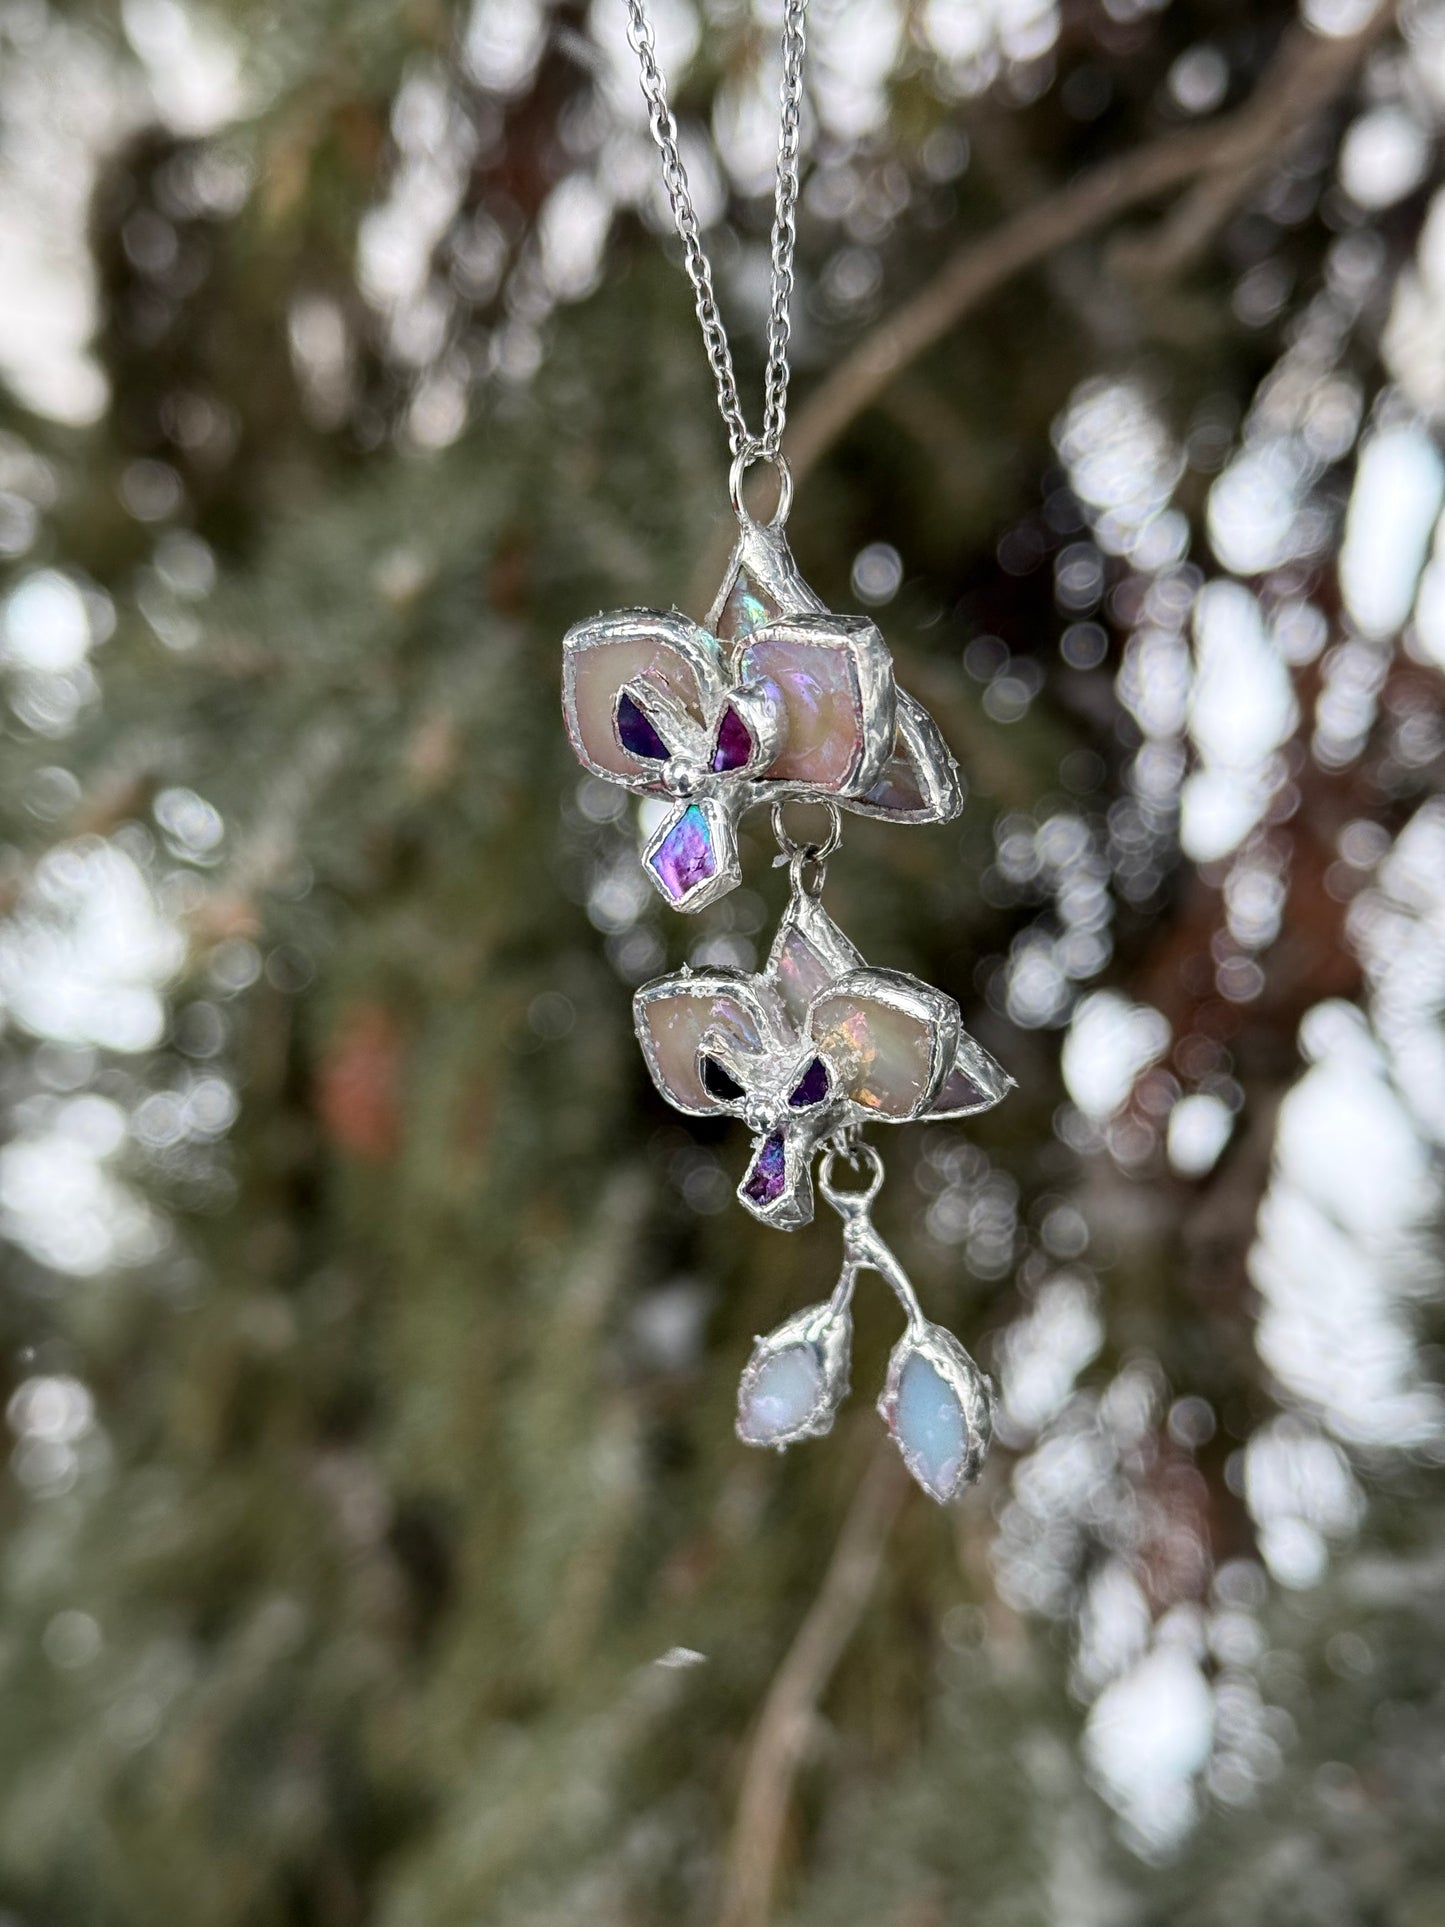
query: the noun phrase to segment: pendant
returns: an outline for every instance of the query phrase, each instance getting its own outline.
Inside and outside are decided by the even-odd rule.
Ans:
[[[979,1476],[993,1432],[993,1385],[950,1331],[925,1319],[904,1269],[871,1223],[870,1206],[882,1183],[882,1160],[863,1146],[871,1177],[865,1190],[841,1190],[834,1183],[838,1152],[828,1151],[821,1164],[818,1189],[844,1220],[844,1260],[831,1299],[798,1313],[757,1342],[739,1384],[737,1434],[744,1443],[784,1450],[789,1444],[828,1433],[849,1386],[852,1298],[859,1273],[870,1269],[884,1278],[904,1309],[908,1325],[891,1353],[878,1408],[912,1476],[940,1504],[955,1498]]]
[[[789,1230],[812,1221],[814,1204],[811,1165],[819,1143],[867,1124],[968,1117],[995,1105],[1013,1084],[1007,1074],[963,1029],[957,1004],[946,994],[905,973],[869,967],[804,883],[805,865],[795,861],[792,895],[763,972],[755,976],[725,968],[697,971],[687,968],[644,985],[634,996],[635,1027],[647,1066],[659,1093],[688,1115],[730,1115],[743,1119],[753,1137],[751,1160],[736,1193],[741,1203],[764,1223]]]
[[[812,1221],[817,1191],[843,1220],[844,1260],[834,1293],[759,1339],[740,1384],[737,1431],[744,1443],[780,1448],[827,1432],[848,1389],[852,1295],[860,1272],[876,1271],[899,1299],[908,1323],[891,1357],[879,1408],[911,1474],[935,1500],[951,1500],[979,1475],[992,1431],[992,1386],[955,1337],[924,1318],[903,1268],[873,1227],[869,1209],[883,1177],[881,1158],[860,1136],[865,1125],[971,1117],[1001,1101],[1013,1080],[963,1028],[957,1002],[911,974],[871,967],[820,904],[827,859],[839,841],[842,810],[917,825],[951,820],[964,804],[961,776],[930,715],[895,683],[891,654],[870,618],[832,614],[802,579],[781,530],[789,488],[772,523],[755,522],[741,505],[735,462],[733,496],[740,534],[705,624],[674,611],[622,610],[577,623],[563,639],[563,714],[577,757],[592,774],[669,805],[640,855],[649,880],[676,910],[696,913],[741,882],[737,827],[744,812],[767,802],[791,881],[790,900],[762,971],[686,968],[646,984],[634,996],[634,1025],[650,1076],[667,1101],[690,1116],[734,1115],[747,1125],[753,1144],[736,1196],[759,1221],[787,1231]],[[824,844],[795,844],[784,828],[782,806],[793,799],[827,805],[833,828]],[[837,1187],[838,1159],[870,1171],[864,1190]]]
[[[568,732],[580,762],[595,775],[640,794],[667,799],[671,808],[641,853],[647,877],[676,910],[696,913],[741,882],[736,830],[741,814],[761,802],[829,801],[848,811],[912,823],[942,823],[960,814],[964,795],[957,767],[927,711],[895,685],[890,654],[871,619],[831,614],[800,576],[781,530],[746,519],[705,625],[674,611],[623,610],[578,623],[563,638],[563,707]]]

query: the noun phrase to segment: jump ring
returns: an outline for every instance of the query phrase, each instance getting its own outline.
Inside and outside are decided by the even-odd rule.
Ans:
[[[796,841],[787,829],[784,816],[785,803],[780,800],[772,803],[771,818],[774,834],[781,851],[790,858],[802,855],[820,863],[825,862],[839,846],[842,833],[841,814],[836,804],[827,799],[819,799],[817,806],[827,813],[829,824],[828,833],[822,843]]]
[[[884,1168],[881,1156],[871,1144],[863,1143],[856,1147],[856,1154],[869,1170],[869,1182],[861,1189],[840,1189],[833,1183],[834,1173],[840,1153],[831,1147],[824,1152],[819,1166],[818,1183],[825,1199],[834,1209],[845,1215],[864,1213],[880,1191],[884,1177]]]
[[[729,493],[732,506],[740,522],[756,525],[743,500],[743,482],[749,467],[760,461],[771,463],[776,472],[778,481],[778,500],[773,513],[765,526],[780,530],[787,521],[793,498],[793,482],[789,462],[780,451],[769,452],[755,438],[749,438],[739,448],[732,462],[729,475]]]
[[[792,889],[797,893],[816,899],[820,898],[825,887],[827,866],[825,860],[806,849],[798,849],[787,859]]]

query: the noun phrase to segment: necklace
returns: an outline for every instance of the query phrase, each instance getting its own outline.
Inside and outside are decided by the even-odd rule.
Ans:
[[[790,371],[788,357],[798,190],[806,0],[785,0],[782,43],[781,107],[772,238],[764,428],[760,438],[749,433],[741,406],[729,345],[717,305],[710,266],[701,237],[664,78],[656,58],[654,33],[643,0],[627,0],[629,43],[637,56],[652,137],[661,155],[663,179],[696,301],[696,308],[735,465],[733,489],[735,504],[742,473],[752,458],[779,464]]]
[[[563,712],[575,753],[592,774],[667,805],[640,858],[649,880],[675,911],[697,913],[742,881],[737,828],[744,813],[766,803],[790,882],[789,901],[762,971],[687,968],[644,985],[634,996],[634,1025],[648,1070],[661,1095],[684,1114],[738,1117],[753,1139],[737,1198],[761,1222],[788,1230],[810,1222],[818,1193],[843,1222],[843,1263],[832,1294],[759,1338],[739,1384],[737,1431],[744,1443],[778,1447],[828,1432],[849,1386],[852,1294],[861,1271],[876,1272],[899,1299],[906,1326],[890,1357],[879,1408],[912,1476],[938,1501],[951,1500],[979,1475],[993,1428],[993,1386],[956,1338],[924,1316],[906,1272],[871,1222],[884,1164],[862,1133],[868,1124],[969,1117],[1000,1101],[1013,1081],[964,1030],[956,1002],[914,976],[870,966],[821,905],[828,861],[840,843],[843,811],[920,824],[946,822],[963,808],[960,774],[929,714],[896,683],[889,651],[871,619],[831,613],[799,574],[784,534],[794,490],[782,443],[786,417],[807,0],[784,0],[780,118],[762,434],[749,431],[644,0],[625,0],[633,50],[732,455],[728,489],[739,532],[724,577],[702,624],[674,610],[615,610],[576,624],[563,640]],[[742,500],[746,470],[761,460],[776,469],[779,499],[769,520],[756,521]],[[820,842],[796,839],[784,811],[795,800],[823,806],[828,827]]]

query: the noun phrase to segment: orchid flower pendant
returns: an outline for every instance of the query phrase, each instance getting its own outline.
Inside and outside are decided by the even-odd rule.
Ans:
[[[838,840],[837,808],[912,824],[948,821],[962,809],[963,783],[931,717],[895,683],[891,656],[871,619],[831,614],[800,576],[781,530],[791,493],[787,463],[775,455],[782,493],[774,521],[760,525],[744,511],[739,484],[754,447],[737,455],[730,489],[741,532],[705,625],[673,612],[628,609],[576,624],[564,639],[563,708],[571,743],[587,770],[657,804],[642,861],[652,883],[677,910],[697,912],[739,884],[738,822],[749,808],[797,799],[836,806],[825,843],[795,844],[776,808],[773,823],[793,880],[789,903],[763,970],[685,969],[646,984],[634,994],[634,1024],[650,1075],[663,1097],[686,1114],[738,1116],[752,1134],[752,1152],[736,1195],[759,1221],[786,1230],[812,1221],[816,1191],[844,1220],[844,1263],[832,1295],[758,1338],[739,1387],[737,1433],[745,1443],[778,1448],[828,1432],[849,1385],[853,1290],[860,1271],[878,1272],[902,1304],[908,1324],[892,1353],[879,1409],[913,1478],[940,1503],[953,1499],[979,1476],[993,1426],[993,1387],[957,1339],[925,1317],[903,1268],[872,1225],[869,1206],[882,1180],[882,1160],[860,1134],[866,1123],[965,1118],[997,1105],[1013,1081],[964,1029],[955,1000],[907,973],[870,967],[819,903],[826,859]],[[833,1182],[839,1160],[872,1173],[861,1190]]]
[[[742,1118],[753,1134],[753,1156],[737,1192],[740,1200],[760,1221],[788,1230],[809,1222],[813,1214],[812,1155],[821,1141],[854,1124],[966,1117],[999,1103],[1013,1081],[963,1029],[957,1004],[945,994],[902,972],[870,968],[814,897],[796,888],[764,970],[757,976],[724,968],[676,973],[644,985],[634,996],[634,1021],[647,1065],[660,1094],[691,1115],[727,1114]]]
[[[871,619],[831,614],[801,578],[780,529],[745,519],[726,574],[704,626],[675,611],[623,610],[576,624],[564,638],[563,706],[569,737],[582,764],[595,775],[670,806],[642,852],[652,884],[679,911],[697,912],[740,883],[736,824],[758,802],[829,800],[848,810],[914,824],[948,821],[962,810],[963,789],[957,768],[928,712],[895,685],[890,654]]]

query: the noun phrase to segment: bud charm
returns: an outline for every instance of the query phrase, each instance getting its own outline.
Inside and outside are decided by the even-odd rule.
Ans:
[[[801,1439],[823,1436],[831,1429],[837,1408],[849,1389],[851,1319],[846,1302],[841,1305],[835,1300],[803,1309],[766,1337],[760,1337],[739,1384],[737,1434],[745,1443],[781,1449]]]
[[[954,1335],[936,1324],[925,1323],[903,1335],[891,1354],[885,1389],[877,1405],[911,1475],[940,1504],[952,1500],[979,1477],[994,1429],[992,1385]]]
[[[757,1343],[739,1385],[737,1432],[743,1443],[778,1448],[829,1432],[848,1385],[852,1298],[859,1273],[871,1269],[883,1277],[903,1307],[909,1324],[891,1354],[885,1387],[877,1405],[912,1477],[939,1503],[951,1501],[979,1477],[993,1431],[993,1386],[952,1333],[924,1318],[907,1274],[871,1222],[870,1209],[882,1179],[881,1160],[865,1145],[853,1158],[870,1172],[863,1190],[840,1190],[833,1182],[839,1152],[825,1153],[818,1182],[824,1198],[844,1219],[844,1260],[831,1300],[799,1312]]]

